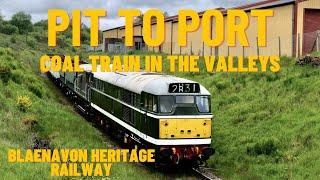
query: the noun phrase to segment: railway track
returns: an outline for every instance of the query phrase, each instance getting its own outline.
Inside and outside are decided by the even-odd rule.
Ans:
[[[210,180],[221,180],[221,179],[217,177],[217,176],[213,174],[212,169],[212,168],[203,167],[200,167],[196,168],[192,168],[195,173],[200,177],[203,179]]]

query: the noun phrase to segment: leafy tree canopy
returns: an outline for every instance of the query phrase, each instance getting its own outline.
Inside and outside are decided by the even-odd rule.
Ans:
[[[17,27],[18,27],[20,35],[21,34],[27,34],[27,33],[32,31],[33,29],[33,25],[31,21],[31,15],[24,12],[19,12],[15,14],[14,14],[11,19],[11,24]]]
[[[36,26],[41,27],[46,30],[48,26],[48,20],[41,20],[37,22],[33,25]]]

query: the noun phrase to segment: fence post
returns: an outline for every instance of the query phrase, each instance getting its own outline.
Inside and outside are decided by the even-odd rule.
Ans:
[[[191,56],[193,54],[192,47],[192,42],[190,42],[191,46],[191,47],[190,51],[191,49],[190,54]]]
[[[218,57],[219,55],[219,46],[216,46],[215,49],[215,57]]]
[[[202,48],[202,56],[204,56],[204,43],[203,41]]]
[[[319,51],[320,50],[319,47],[319,41],[320,31],[318,29],[317,33],[317,37],[316,42],[317,44],[316,48],[318,49],[315,50]]]
[[[281,57],[281,40],[280,36],[278,36],[278,40],[279,48],[279,57]]]
[[[318,43],[319,37],[317,33],[316,40],[316,50],[318,53],[319,49],[319,41]]]
[[[181,46],[179,46],[180,50],[179,56],[180,54],[181,56]]]
[[[297,47],[298,51],[298,59],[300,56],[300,33],[298,33],[298,49]]]
[[[229,48],[231,47],[227,46],[227,54],[229,57],[229,53],[230,49]]]
[[[259,45],[258,41],[258,37],[256,37],[256,41],[257,49],[257,55],[259,58],[260,54]]]
[[[292,37],[292,56],[295,57],[296,57],[295,50],[296,52],[295,48],[296,49],[295,45],[296,47],[296,41],[295,34],[293,34]]]
[[[243,57],[245,57],[245,47],[243,45],[242,48],[243,46],[242,51]]]

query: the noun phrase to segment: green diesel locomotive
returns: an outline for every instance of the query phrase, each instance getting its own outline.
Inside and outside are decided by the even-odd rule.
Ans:
[[[163,74],[143,72],[91,72],[91,64],[82,64],[81,67],[86,71],[83,73],[49,73],[54,80],[74,102],[77,108],[87,115],[101,126],[116,136],[121,142],[131,146],[137,146],[156,150],[156,163],[163,164],[178,164],[183,161],[193,162],[198,165],[206,161],[210,156],[214,154],[214,150],[211,146],[211,128],[212,119],[210,93],[202,86],[196,82],[185,79]]]

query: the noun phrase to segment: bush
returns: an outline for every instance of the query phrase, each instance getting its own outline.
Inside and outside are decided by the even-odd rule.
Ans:
[[[61,48],[68,48],[72,46],[70,46],[71,42],[71,39],[66,38],[63,36],[57,36],[57,45]]]
[[[36,32],[32,34],[34,35],[33,36],[38,42],[42,43],[46,43],[47,41],[47,37],[44,35],[40,33]]]
[[[10,35],[18,33],[19,29],[15,26],[10,24],[6,24],[2,26],[1,31],[1,32],[5,34]]]
[[[26,111],[31,107],[32,103],[32,102],[28,96],[18,96],[17,101],[17,103],[19,110],[24,112]]]
[[[0,62],[0,79],[5,83],[6,83],[10,80],[11,76],[11,70],[8,64],[3,62]]]
[[[12,36],[10,39],[11,44],[12,43],[16,43],[17,41],[17,37],[16,36]]]
[[[38,22],[37,21],[34,25],[34,28],[41,28],[43,30],[47,30],[48,26],[48,21],[46,20],[42,20]]]
[[[0,48],[0,56],[5,54],[6,52],[5,48],[1,47]]]
[[[36,46],[36,40],[33,38],[28,38],[27,43],[28,46],[32,48],[35,48]]]
[[[14,50],[13,52],[12,48],[5,48],[5,51],[7,55],[12,56],[14,55]]]

